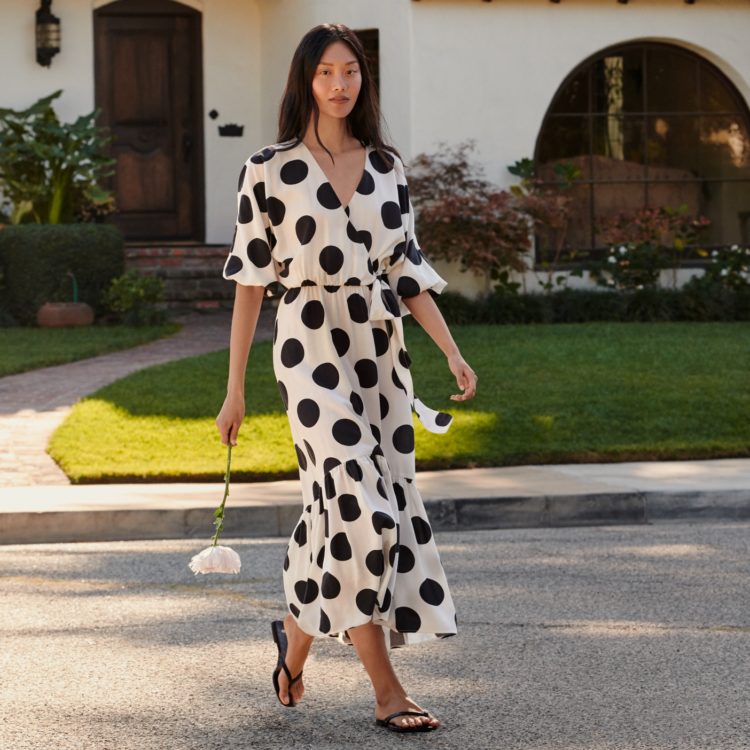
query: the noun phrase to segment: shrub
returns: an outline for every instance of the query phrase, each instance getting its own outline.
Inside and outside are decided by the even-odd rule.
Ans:
[[[97,315],[105,311],[101,297],[113,278],[124,271],[124,247],[122,235],[114,226],[100,224],[41,225],[28,224],[7,227],[0,231],[0,272],[4,281],[4,305],[8,313],[21,324],[34,324],[37,309],[47,301],[72,300],[72,287],[69,272],[76,277],[80,300],[92,306]]]
[[[163,301],[164,286],[163,282],[159,277],[151,275],[141,275],[136,271],[132,269],[114,279],[104,296],[104,302],[123,324],[136,326],[158,324],[163,323],[166,318],[166,311],[157,305]]]

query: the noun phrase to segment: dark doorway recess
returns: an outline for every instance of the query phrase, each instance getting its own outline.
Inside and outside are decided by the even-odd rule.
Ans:
[[[121,0],[94,10],[95,70],[95,101],[102,111],[99,123],[110,127],[115,139],[111,146],[111,156],[116,159],[116,171],[107,187],[115,191],[118,211],[107,220],[120,227],[128,241],[204,241],[204,165],[203,161],[201,15],[198,11],[171,0]]]

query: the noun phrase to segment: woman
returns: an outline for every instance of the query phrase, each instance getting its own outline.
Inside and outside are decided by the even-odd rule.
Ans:
[[[453,417],[425,406],[414,394],[400,316],[411,313],[442,351],[462,393],[450,397],[458,402],[474,397],[477,377],[463,358],[431,296],[447,286],[421,253],[414,234],[414,218],[403,164],[396,150],[383,144],[376,96],[362,47],[356,35],[343,24],[320,24],[305,35],[295,52],[280,109],[278,142],[251,155],[240,172],[236,231],[222,275],[237,282],[232,324],[227,397],[216,420],[223,444],[235,443],[244,415],[244,373],[265,287],[278,281],[287,289],[280,300],[274,328],[273,368],[291,429],[299,465],[304,509],[287,548],[282,572],[289,614],[271,625],[280,656],[272,680],[283,705],[292,707],[304,696],[302,669],[314,637],[328,635],[354,646],[375,688],[375,722],[393,731],[428,731],[441,723],[408,696],[390,665],[389,649],[456,634],[455,610],[422,500],[414,483],[414,439],[411,408],[429,431],[446,432]]]

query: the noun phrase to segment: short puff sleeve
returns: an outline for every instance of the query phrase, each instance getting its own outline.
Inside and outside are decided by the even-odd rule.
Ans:
[[[231,247],[223,269],[223,278],[235,281],[244,286],[257,285],[265,287],[280,281],[275,260],[272,256],[272,248],[275,243],[267,211],[263,164],[255,164],[250,159],[244,164],[239,177],[237,203],[237,217]]]
[[[395,252],[387,259],[385,268],[389,285],[396,296],[401,316],[410,315],[410,311],[402,299],[416,296],[427,289],[439,295],[447,285],[447,281],[442,278],[427,261],[419,246],[415,233],[415,216],[409,193],[404,167],[400,159],[394,155],[394,161],[399,201],[401,209],[405,240],[397,245]]]

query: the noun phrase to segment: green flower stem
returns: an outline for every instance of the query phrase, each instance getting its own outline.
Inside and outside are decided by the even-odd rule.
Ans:
[[[224,527],[224,512],[226,500],[229,494],[230,467],[231,461],[231,454],[232,444],[228,442],[227,459],[227,463],[225,475],[225,486],[224,495],[221,504],[214,512],[214,524],[216,527],[216,531],[212,539],[212,546],[216,546],[220,535]]]

